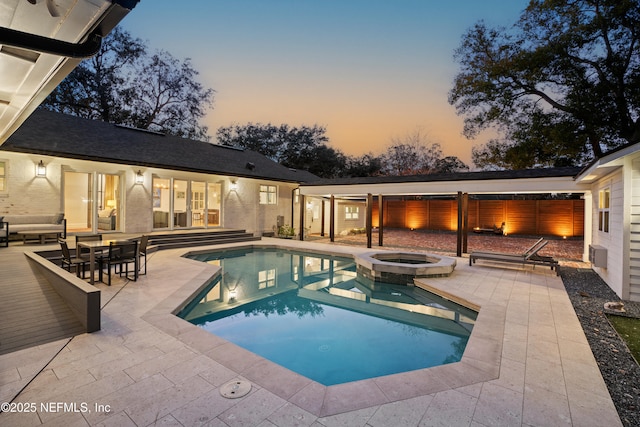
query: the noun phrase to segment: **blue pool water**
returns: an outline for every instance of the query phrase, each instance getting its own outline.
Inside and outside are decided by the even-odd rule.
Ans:
[[[251,248],[246,250],[220,251],[191,257],[222,266],[222,274],[181,312],[180,316],[206,330],[276,363],[324,385],[330,385],[403,372],[459,361],[465,349],[476,315],[473,311],[453,304],[425,291],[411,287],[376,284],[373,288],[357,281],[353,259],[284,250]]]

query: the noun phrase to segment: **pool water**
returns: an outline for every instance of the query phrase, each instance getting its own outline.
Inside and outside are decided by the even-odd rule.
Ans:
[[[222,251],[190,256],[195,259],[220,265],[223,273],[178,314],[197,326],[326,386],[430,367],[460,361],[476,317],[475,312],[416,288],[396,285],[378,286],[372,289],[357,281],[354,261],[348,258],[276,249],[250,249]]]

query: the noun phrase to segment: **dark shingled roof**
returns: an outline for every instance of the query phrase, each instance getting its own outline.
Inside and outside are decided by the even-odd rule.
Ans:
[[[53,112],[38,108],[11,137],[1,146],[0,150],[44,155],[67,158],[185,171],[272,180],[287,182],[305,182],[318,180],[318,177],[306,171],[289,169],[256,152],[145,131]]]
[[[533,178],[574,177],[581,171],[581,167],[557,167],[555,168],[543,168],[519,170],[488,171],[448,173],[443,173],[424,175],[363,177],[334,179],[322,179],[305,183],[306,186],[338,185],[374,184],[395,183],[461,181],[478,181]]]

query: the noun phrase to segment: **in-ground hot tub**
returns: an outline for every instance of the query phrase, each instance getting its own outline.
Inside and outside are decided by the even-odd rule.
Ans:
[[[379,251],[360,254],[355,256],[358,276],[371,282],[376,283],[406,284],[413,285],[413,278],[438,277],[449,276],[453,271],[456,265],[456,260],[450,257],[426,253],[401,252],[393,251]]]

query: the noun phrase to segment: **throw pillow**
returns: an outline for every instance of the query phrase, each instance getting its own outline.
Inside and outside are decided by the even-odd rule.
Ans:
[[[59,213],[55,219],[54,222],[54,224],[62,224],[62,222],[64,218],[64,213]]]
[[[0,229],[3,229],[4,227],[4,216],[0,217]]]

